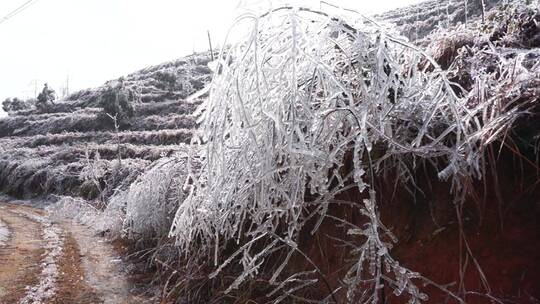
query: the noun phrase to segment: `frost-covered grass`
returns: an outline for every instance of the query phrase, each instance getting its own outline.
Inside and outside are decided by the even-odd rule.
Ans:
[[[122,180],[130,176],[135,176],[144,170],[153,162],[182,150],[185,145],[192,138],[192,131],[184,129],[175,129],[171,130],[143,131],[128,131],[119,133],[109,132],[94,132],[53,134],[23,137],[0,138],[1,150],[5,150],[0,155],[0,189],[12,195],[21,196],[32,196],[51,193],[63,195],[81,196],[87,198],[95,198],[98,192],[106,190],[103,197],[109,197],[118,186],[132,181],[132,179]],[[95,161],[99,157],[98,163],[104,168],[97,177],[99,185],[90,181],[82,175]],[[121,158],[121,167],[117,165],[119,153]],[[89,156],[91,161],[86,161]]]
[[[23,123],[26,121],[32,121],[45,120],[51,118],[58,118],[63,117],[67,114],[79,115],[80,114],[98,114],[102,110],[99,108],[90,107],[84,108],[74,108],[76,109],[70,107],[61,111],[59,108],[57,111],[53,111],[45,113],[39,112],[34,110],[25,112],[15,112],[5,118],[1,120],[4,126],[8,126],[14,122],[19,123]]]
[[[177,100],[173,101],[169,101],[149,103],[142,103],[134,105],[135,115],[140,117],[156,115],[164,116],[172,114],[181,114],[188,115],[194,112],[200,103],[196,101],[192,103],[188,103],[184,100]]]
[[[146,146],[176,145],[184,143],[189,143],[192,136],[192,130],[183,128],[180,123],[178,128],[173,128],[167,129],[160,125],[158,130],[152,131],[128,131],[116,133],[111,131],[95,132],[69,132],[58,134],[53,134],[30,136],[11,138],[0,138],[0,144],[10,148],[41,148],[54,150],[54,146],[70,146],[74,147],[88,145],[114,146],[119,143]]]
[[[61,220],[66,219],[70,219],[76,222],[92,229],[96,233],[102,234],[107,231],[114,231],[117,235],[111,235],[112,238],[121,238],[120,232],[122,228],[122,224],[123,218],[120,213],[114,214],[110,212],[106,214],[96,206],[89,201],[79,198],[65,195],[63,196],[57,196],[55,204],[52,204],[46,208],[46,210],[51,218]]]
[[[138,120],[133,122],[132,126],[129,128],[132,130],[153,130],[176,129],[196,129],[196,123],[194,119],[191,115],[186,115],[170,114],[168,115],[155,115],[147,116]]]
[[[146,168],[151,162],[177,150],[178,146],[167,148],[146,147],[142,146],[131,150],[128,146],[121,167],[117,167],[116,151],[114,147],[104,147],[93,150],[91,146],[87,149],[81,147],[74,149],[62,147],[47,151],[38,151],[31,149],[13,149],[10,154],[2,154],[0,158],[0,187],[2,191],[18,197],[32,197],[42,194],[61,194],[96,198],[97,192],[96,185],[83,174],[96,164],[103,168],[96,177],[99,182],[103,184],[102,191],[109,189],[103,195],[108,196],[122,183],[130,181],[129,176],[136,176]],[[86,159],[85,154],[88,150],[90,154],[90,162]],[[102,154],[109,158],[102,158],[100,152],[106,152]],[[130,159],[130,155],[135,157]]]
[[[482,14],[482,3],[486,4],[484,9],[488,10],[504,2],[503,0],[463,1],[427,1],[407,7],[389,11],[377,16],[377,19],[383,20],[397,25],[400,33],[410,39],[420,44],[425,45],[429,44],[429,39],[425,38],[437,29],[447,30],[461,23],[461,24],[481,18]]]
[[[106,128],[98,124],[97,119],[97,114],[84,112],[84,113],[69,114],[63,115],[56,115],[53,117],[38,117],[34,120],[28,119],[24,116],[8,117],[0,120],[0,137],[13,136],[28,136],[51,133],[50,134],[66,132],[80,132],[102,130]]]
[[[29,116],[20,116],[8,117],[0,121],[0,129],[1,127],[0,137],[15,136],[34,136],[39,135],[43,136],[77,132],[84,133],[90,133],[98,131],[109,131],[107,126],[102,124],[98,119],[98,114],[94,111],[90,111],[86,113],[67,113],[60,115],[41,117],[43,115]],[[128,130],[140,131],[149,130],[159,130],[177,128],[195,128],[195,120],[190,116],[191,111],[184,114],[159,114],[145,115],[137,116],[129,125]],[[160,108],[154,106],[152,113],[159,113]]]

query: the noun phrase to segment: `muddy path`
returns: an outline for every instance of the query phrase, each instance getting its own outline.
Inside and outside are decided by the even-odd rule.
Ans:
[[[9,232],[7,240],[0,249],[0,303],[16,303],[26,295],[26,286],[34,286],[38,283],[38,279],[41,257],[43,253],[43,241],[40,234],[41,228],[39,223],[13,212],[6,206],[0,206],[0,219]]]
[[[66,221],[58,221],[51,219],[41,210],[24,206],[0,203],[0,224],[2,236],[0,246],[0,304],[49,304],[67,304],[72,303],[89,304],[100,303],[111,304],[152,303],[147,299],[134,295],[128,277],[123,270],[125,266],[113,247],[103,239],[96,236],[85,227]]]

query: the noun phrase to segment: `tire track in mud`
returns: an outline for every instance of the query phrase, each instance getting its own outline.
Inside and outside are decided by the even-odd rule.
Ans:
[[[87,282],[100,296],[104,304],[132,304],[155,303],[145,297],[137,295],[132,292],[132,285],[125,272],[123,262],[120,256],[106,240],[98,237],[88,228],[71,222],[69,225],[71,233],[75,236],[83,258],[81,264],[84,271]]]
[[[73,303],[84,304],[93,304],[104,303],[104,301],[99,297],[94,289],[87,283],[84,270],[82,266],[82,256],[77,243],[71,232],[67,232],[65,238],[63,251],[64,253],[60,258],[58,262],[60,275],[57,282],[57,292],[53,298],[48,302],[52,304],[69,304]]]
[[[26,286],[33,286],[39,283],[39,279],[41,256],[44,252],[43,245],[44,243],[40,236],[41,227],[39,223],[20,215],[10,211],[7,206],[0,206],[0,218],[10,231],[10,236],[4,246],[0,248],[0,303],[11,304],[16,303],[26,295]]]
[[[64,241],[64,230],[53,223],[46,217],[26,209],[19,207],[18,210],[14,210],[13,212],[40,224],[41,228],[41,235],[43,242],[44,253],[42,257],[39,278],[39,282],[34,285],[28,286],[27,291],[23,299],[18,302],[21,304],[39,304],[50,303],[50,300],[57,294],[57,282],[60,275],[59,272],[58,260],[63,255]]]

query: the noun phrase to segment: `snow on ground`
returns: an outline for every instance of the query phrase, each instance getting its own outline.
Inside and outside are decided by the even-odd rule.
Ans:
[[[8,226],[0,219],[0,247],[1,247],[5,246],[8,239],[9,239],[10,233]]]
[[[23,304],[40,304],[47,303],[47,300],[53,297],[56,291],[59,274],[57,262],[58,259],[62,253],[64,238],[62,229],[55,225],[48,219],[44,217],[27,213],[18,213],[38,222],[43,226],[43,238],[45,242],[45,252],[41,266],[42,268],[38,285],[27,287],[27,292],[24,298],[18,303]]]

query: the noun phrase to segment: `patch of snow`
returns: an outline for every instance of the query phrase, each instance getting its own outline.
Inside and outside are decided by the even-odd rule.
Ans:
[[[25,297],[18,303],[23,304],[41,304],[48,303],[47,300],[52,298],[56,292],[57,284],[56,284],[59,277],[59,272],[57,262],[58,259],[62,253],[64,238],[62,229],[57,226],[48,219],[44,217],[32,214],[24,213],[18,213],[38,222],[42,225],[43,229],[43,233],[42,233],[45,244],[45,253],[41,265],[42,268],[38,284],[31,287],[27,287],[27,291]]]
[[[0,219],[0,247],[2,247],[6,245],[6,243],[10,236],[10,231],[7,225]]]

